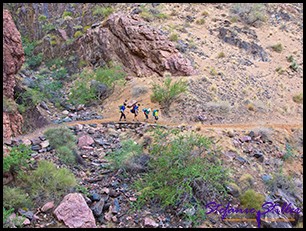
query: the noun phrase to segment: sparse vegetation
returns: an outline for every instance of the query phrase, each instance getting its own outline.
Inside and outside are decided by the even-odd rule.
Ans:
[[[12,113],[16,112],[17,108],[16,102],[12,99],[8,98],[5,96],[3,96],[3,112]]]
[[[95,8],[93,12],[93,15],[96,16],[103,16],[101,17],[106,18],[115,11],[114,10],[112,7],[103,7],[99,6]]]
[[[255,26],[259,26],[266,22],[267,18],[266,8],[264,4],[260,3],[233,3],[231,11],[235,14],[239,16],[245,23]]]
[[[80,37],[84,35],[83,34],[81,31],[76,31],[74,35],[74,37],[75,39]]]
[[[202,16],[206,17],[210,15],[209,14],[207,11],[203,11],[202,14]]]
[[[218,58],[224,58],[225,56],[224,52],[220,52],[218,55]]]
[[[56,149],[56,152],[59,156],[61,161],[66,164],[68,165],[72,165],[76,163],[76,157],[73,152],[75,151],[69,148],[71,147],[63,146],[61,146]]]
[[[41,63],[43,59],[43,54],[41,53],[38,54],[34,53],[34,50],[36,46],[37,46],[39,42],[37,41],[31,41],[27,38],[26,37],[22,37],[22,44],[24,49],[25,57],[25,62],[28,67],[34,69],[38,67]]]
[[[210,74],[213,76],[215,76],[219,73],[215,70],[216,69],[212,67],[210,70]]]
[[[205,24],[205,19],[203,18],[196,20],[196,24],[201,25]]]
[[[303,93],[299,93],[301,94],[297,94],[292,97],[292,98],[295,103],[302,104],[303,102]]]
[[[282,52],[283,48],[282,44],[280,43],[277,44],[270,47],[275,51],[275,52],[280,53]]]
[[[247,109],[250,111],[255,111],[255,107],[253,103],[248,103],[247,105]]]
[[[178,34],[174,33],[169,36],[170,41],[178,41]]]
[[[285,146],[285,153],[282,158],[283,158],[284,161],[291,159],[294,157],[293,148],[289,143],[286,143]]]
[[[39,14],[38,21],[43,22],[41,21],[46,21],[47,19],[48,18],[44,15],[40,15]]]
[[[265,199],[264,195],[258,193],[251,189],[247,190],[240,198],[241,206],[242,204],[243,208],[249,208],[249,209],[253,208],[257,210],[261,209],[261,207]]]
[[[132,95],[133,97],[137,97],[142,96],[148,92],[148,88],[144,86],[135,86],[131,89]]]
[[[187,84],[186,82],[182,80],[178,80],[172,84],[171,85],[172,79],[170,78],[166,78],[163,84],[164,85],[153,84],[152,87],[153,94],[151,96],[151,101],[153,102],[157,102],[163,107],[161,108],[165,108],[165,112],[169,111],[167,110],[175,99],[182,93],[186,92],[187,90]]]
[[[64,11],[62,15],[62,18],[66,18],[67,16],[72,17],[72,12]]]
[[[230,110],[230,106],[229,102],[225,101],[220,101],[218,102],[208,102],[206,105],[207,109],[212,112],[217,113],[228,113]]]
[[[230,19],[231,24],[232,23],[236,23],[238,21],[238,17],[236,16],[232,16]]]
[[[286,71],[281,68],[283,67],[278,67],[278,69],[277,67],[275,71],[280,75],[281,75]]]

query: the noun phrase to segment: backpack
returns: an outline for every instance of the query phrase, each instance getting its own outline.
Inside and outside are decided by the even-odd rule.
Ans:
[[[157,110],[153,110],[153,114],[152,112],[153,116],[158,116],[158,114]]]
[[[125,108],[124,109],[124,105],[120,105],[119,107],[119,111],[122,112],[123,112]]]

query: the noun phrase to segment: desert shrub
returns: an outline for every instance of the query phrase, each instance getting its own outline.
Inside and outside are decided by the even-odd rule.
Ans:
[[[65,66],[65,60],[64,60],[60,58],[54,58],[56,59],[51,59],[46,62],[45,64],[50,70],[53,69],[57,69]]]
[[[112,88],[116,85],[114,84],[124,80],[124,79],[126,75],[122,67],[123,66],[110,64],[109,67],[105,67],[96,69],[94,75],[95,79],[100,82],[106,85],[107,87]]]
[[[44,134],[49,141],[50,146],[51,146],[56,149],[62,146],[67,146],[71,148],[73,148],[76,142],[76,138],[74,134],[73,134],[71,130],[65,127],[62,127],[58,128],[51,128],[44,132]]]
[[[230,108],[230,103],[226,101],[220,101],[218,102],[208,102],[206,105],[206,106],[208,110],[208,111],[216,113],[227,113],[229,112],[231,107]]]
[[[272,193],[277,192],[280,187],[284,192],[293,193],[294,193],[296,189],[296,187],[294,181],[292,177],[284,174],[282,166],[281,168],[280,166],[279,170],[273,173],[272,172],[272,177],[269,181],[265,182],[268,190],[272,192]]]
[[[158,13],[153,15],[155,16],[155,17],[159,19],[167,19],[168,17],[168,15],[164,13]]]
[[[93,15],[96,16],[101,16],[105,18],[107,17],[114,12],[114,9],[110,7],[101,7],[99,6],[95,8],[93,12]]]
[[[280,75],[282,75],[285,71],[281,68],[283,67],[278,67],[274,70]]]
[[[5,228],[5,225],[8,221],[8,219],[14,211],[14,209],[12,208],[7,210],[4,206],[3,209],[3,228]]]
[[[205,19],[203,18],[196,20],[196,24],[201,25],[203,25],[205,23]]]
[[[290,144],[286,142],[285,147],[285,153],[282,157],[284,161],[291,159],[294,157],[294,152],[293,148]]]
[[[82,104],[87,104],[96,100],[96,95],[93,89],[91,88],[90,87],[89,82],[85,79],[89,79],[88,78],[84,79],[85,78],[81,78],[77,80],[76,80],[73,87],[70,91],[71,93],[69,96],[69,102],[75,105]]]
[[[131,91],[133,97],[137,97],[136,98],[147,93],[148,92],[148,88],[144,86],[135,86],[131,89],[132,93]]]
[[[54,71],[53,72],[52,77],[56,80],[64,80],[67,76],[68,73],[66,68],[64,67],[60,67],[60,68]]]
[[[31,208],[32,204],[32,202],[28,195],[27,194],[23,189],[16,187],[12,188],[7,186],[4,186],[3,189],[3,206],[8,209],[12,209],[11,208],[15,209],[27,207],[25,208]]]
[[[43,196],[49,199],[54,198],[52,199],[58,198],[65,194],[72,187],[76,186],[76,180],[73,174],[69,169],[63,168],[58,168],[51,162],[44,160],[38,161],[38,168],[30,172],[26,175],[22,176],[22,179],[27,186],[30,187],[31,195],[33,197]]]
[[[130,139],[126,140],[121,143],[121,148],[108,155],[108,159],[111,160],[114,169],[118,169],[120,168],[125,170],[128,163],[133,157],[138,155],[141,154],[142,150],[142,146]]]
[[[40,15],[39,14],[38,21],[43,22],[41,21],[46,21],[47,19],[48,18],[44,15]]]
[[[72,17],[72,12],[64,11],[62,15],[62,18],[68,17],[66,16]]]
[[[160,85],[153,83],[152,88],[153,93],[151,96],[151,101],[153,102],[157,102],[163,107],[167,110],[170,106],[179,95],[187,91],[187,82],[181,79],[176,81],[172,84],[171,85],[172,79],[167,77],[162,85]]]
[[[202,16],[206,17],[210,15],[209,14],[207,11],[203,11],[202,14]]]
[[[18,170],[22,167],[24,167],[28,165],[27,160],[29,160],[31,156],[30,155],[32,152],[32,150],[27,146],[23,144],[18,145],[20,146],[15,146],[10,149],[9,154],[9,155],[3,157],[3,170],[4,172],[8,172],[9,171],[14,172]]]
[[[230,19],[231,24],[232,23],[236,23],[238,21],[238,17],[236,16],[232,16]]]
[[[215,76],[219,73],[215,70],[216,69],[212,67],[210,70],[210,74],[213,76]]]
[[[255,105],[252,103],[248,103],[246,106],[249,111],[255,111]]]
[[[292,98],[294,102],[299,104],[303,103],[303,93],[299,93],[301,94],[297,94],[292,97]]]
[[[226,56],[225,55],[224,52],[220,52],[218,55],[218,58],[222,58]]]
[[[179,39],[178,34],[174,33],[169,36],[170,41],[178,41],[178,37]]]
[[[54,25],[51,23],[47,23],[43,25],[42,24],[42,29],[44,33],[47,33],[52,30],[56,28],[55,25]]]
[[[76,156],[74,154],[74,150],[69,147],[65,146],[61,146],[56,149],[56,152],[59,156],[60,160],[64,163],[68,165],[72,165],[76,163]]]
[[[249,209],[253,208],[257,210],[260,210],[263,203],[265,199],[264,195],[258,193],[251,189],[248,189],[240,198],[240,202],[244,209],[245,208],[249,208]]]
[[[4,96],[3,97],[3,111],[8,113],[12,113],[16,112],[17,108],[16,102],[12,99],[8,98]]]
[[[32,102],[32,104],[36,106],[37,105],[43,101],[44,101],[46,97],[45,96],[43,92],[37,87],[33,88],[28,88],[22,95],[22,97],[26,102],[27,100]]]
[[[288,58],[287,56],[287,61],[289,62],[293,62],[294,60],[293,56],[291,54]]]
[[[87,30],[91,28],[91,26],[89,24],[87,27],[86,25],[83,29],[84,34]]]
[[[282,52],[283,48],[282,44],[280,43],[277,44],[270,47],[275,51],[275,52],[280,53]]]
[[[137,202],[140,206],[146,203],[158,203],[163,207],[180,205],[185,208],[189,207],[193,204],[192,200],[193,190],[192,186],[195,181],[199,182],[201,181],[205,182],[205,188],[218,193],[225,195],[226,189],[223,184],[228,172],[218,163],[212,163],[206,158],[200,156],[210,150],[211,142],[207,137],[199,136],[193,133],[182,135],[176,130],[162,130],[158,128],[154,130],[154,141],[150,146],[150,154],[153,158],[149,161],[149,171],[134,183],[135,188],[139,191],[139,195]],[[200,211],[201,207],[199,200],[197,205]]]
[[[291,62],[290,66],[289,66],[292,70],[297,71],[299,67],[295,60]]]
[[[245,175],[244,173],[241,177],[240,176],[239,183],[244,190],[249,188],[249,187],[253,186],[254,182],[254,180],[253,176],[247,173]]]
[[[264,4],[260,3],[233,3],[231,10],[234,14],[238,15],[245,23],[252,25],[256,25],[260,26],[263,22],[266,22],[267,18],[266,8]]]
[[[74,38],[77,38],[82,36],[84,34],[80,31],[76,31],[74,35]]]

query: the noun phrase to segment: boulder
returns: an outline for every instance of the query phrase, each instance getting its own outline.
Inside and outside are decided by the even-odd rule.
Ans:
[[[41,208],[42,213],[43,212],[45,212],[53,208],[54,206],[54,202],[52,201],[47,203]]]
[[[123,64],[126,71],[129,75],[144,76],[150,76],[153,74],[163,75],[165,71],[169,72],[174,76],[186,76],[196,74],[196,71],[192,65],[190,60],[186,58],[176,49],[174,44],[160,31],[148,25],[141,17],[136,14],[131,14],[116,13],[111,15],[101,26],[93,29],[88,29],[85,35],[79,38],[76,43],[80,58],[89,62],[94,66],[99,66],[103,65],[110,60],[118,61]]]
[[[155,228],[159,226],[157,222],[152,219],[148,217],[147,216],[144,220],[144,226],[147,227],[151,227]]]
[[[79,137],[78,141],[78,145],[81,149],[82,148],[85,146],[89,146],[93,144],[94,142],[93,138],[92,137],[88,135],[84,135],[84,136]]]
[[[96,228],[96,224],[95,219],[91,210],[88,206],[85,200],[81,194],[79,193],[71,193],[67,195],[66,195],[58,207],[54,210],[54,214],[59,221],[63,221],[65,225],[69,227],[70,228]]]

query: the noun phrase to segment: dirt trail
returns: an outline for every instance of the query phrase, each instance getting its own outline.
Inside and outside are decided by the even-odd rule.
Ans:
[[[170,123],[166,121],[158,121],[157,124],[171,127],[175,127],[180,125],[183,126],[191,126],[195,128],[208,129],[234,129],[238,130],[253,129],[257,127],[262,128],[264,127],[267,128],[286,130],[288,133],[292,129],[296,129],[303,128],[303,124],[295,123],[288,123],[284,124],[274,123],[240,124],[209,124],[191,123],[185,124],[187,123]],[[104,119],[97,119],[82,121],[76,121],[59,124],[51,124],[36,130],[34,132],[14,137],[14,139],[31,139],[43,135],[44,131],[48,129],[53,128],[67,126],[73,126],[79,124],[90,124],[113,123],[118,123],[118,120],[113,118],[106,118]],[[129,121],[129,120],[125,123],[136,123],[133,121]],[[156,124],[154,123],[148,122],[148,124]],[[147,123],[141,121],[139,123]]]

